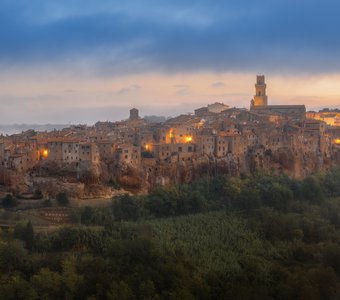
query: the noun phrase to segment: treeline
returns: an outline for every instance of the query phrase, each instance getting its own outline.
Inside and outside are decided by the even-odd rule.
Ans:
[[[133,196],[125,195],[114,199],[110,208],[82,208],[74,213],[74,219],[80,225],[65,227],[53,232],[34,233],[29,222],[20,222],[13,231],[2,231],[0,238],[0,299],[309,299],[340,299],[340,170],[333,170],[327,173],[317,174],[302,181],[291,179],[286,176],[270,176],[262,173],[252,176],[203,178],[192,184],[159,189],[146,196]]]
[[[241,212],[246,215],[251,213],[261,207],[269,207],[282,212],[297,211],[307,205],[321,205],[330,197],[340,197],[340,170],[336,169],[328,172],[317,174],[309,177],[302,181],[293,179],[283,174],[279,176],[272,176],[268,174],[257,174],[249,176],[234,177],[222,176],[209,178],[205,177],[191,184],[156,189],[149,195],[132,196],[127,194],[113,199],[112,210],[102,209],[84,208],[76,218],[82,223],[88,225],[105,225],[106,219],[119,221],[126,220],[136,221],[150,219],[209,212],[226,209],[230,212],[235,211]]]

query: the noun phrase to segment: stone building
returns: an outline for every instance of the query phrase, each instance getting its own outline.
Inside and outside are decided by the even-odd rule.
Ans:
[[[204,118],[208,118],[216,116],[216,114],[219,114],[231,108],[227,105],[223,103],[217,102],[213,103],[208,105],[208,106],[195,109],[194,113],[196,117]]]
[[[141,160],[141,149],[140,147],[129,144],[121,144],[115,149],[116,157],[117,162],[122,164],[123,163],[129,165],[136,166],[134,167],[140,166]]]
[[[79,146],[79,160],[80,162],[99,163],[100,159],[100,155],[98,147],[95,143],[88,142],[86,143],[80,143]]]
[[[315,112],[311,111],[306,113],[306,118],[310,119],[314,119],[324,121],[327,125],[331,126],[340,127],[340,110],[337,109],[333,110],[326,109],[318,112]]]
[[[202,155],[214,156],[215,155],[216,143],[216,133],[212,130],[203,130],[196,138],[197,148],[197,152],[201,154]]]
[[[255,83],[255,88],[254,105],[255,107],[266,106],[268,105],[268,98],[266,94],[266,90],[265,77],[264,75],[258,75],[257,78],[256,85]]]
[[[5,145],[5,143],[4,142],[0,142],[0,161],[1,163],[4,159]]]
[[[103,161],[109,161],[114,160],[115,154],[115,143],[111,141],[108,140],[104,141],[102,139],[102,141],[95,143],[99,153],[100,159]]]
[[[129,120],[131,121],[138,120],[139,118],[139,113],[138,109],[134,108],[130,109],[130,115]]]
[[[255,85],[255,91],[256,93],[253,100],[251,102],[250,110],[259,114],[278,115],[289,118],[293,120],[305,120],[306,110],[305,105],[268,105],[268,98],[266,94],[266,89],[265,78],[262,74],[257,76],[257,81]]]
[[[50,141],[47,143],[48,159],[52,161],[61,162],[62,162],[63,158],[63,149],[62,144],[63,146],[63,142],[60,138],[60,140],[54,140]],[[45,151],[44,149],[43,151]]]
[[[68,141],[63,141],[62,144],[62,161],[68,163],[66,164],[76,163],[79,161],[79,157],[80,141],[75,141],[77,140],[71,141],[72,140]]]
[[[220,132],[216,137],[215,155],[217,158],[224,157],[229,153],[229,145],[230,141],[229,137],[226,133],[222,132]]]

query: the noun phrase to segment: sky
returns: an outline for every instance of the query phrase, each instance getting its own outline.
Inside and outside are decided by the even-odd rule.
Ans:
[[[141,115],[160,115],[169,116],[191,112],[196,108],[215,102],[223,102],[231,106],[248,107],[254,92],[256,74],[266,74],[267,92],[270,104],[305,104],[309,110],[340,107],[340,2],[336,0],[223,0],[136,0],[132,1],[86,0],[0,0],[0,124],[17,123],[93,123],[99,120],[118,120],[128,117],[128,110],[133,107],[139,108]]]

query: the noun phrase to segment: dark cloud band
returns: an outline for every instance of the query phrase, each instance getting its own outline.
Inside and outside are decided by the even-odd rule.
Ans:
[[[340,66],[339,52],[340,48],[340,20],[337,15],[340,10],[340,3],[332,0],[316,1],[312,0],[264,1],[249,0],[235,1],[158,1],[154,0],[132,1],[127,4],[118,4],[111,1],[60,1],[56,4],[51,1],[12,1],[4,0],[0,6],[0,62],[3,68],[7,66],[33,66],[46,63],[65,64],[72,68],[72,61],[80,57],[92,65],[94,72],[103,74],[119,72],[132,72],[150,70],[162,70],[169,72],[196,71],[200,70],[217,71],[246,71],[269,70],[273,71],[332,72],[337,71]]]

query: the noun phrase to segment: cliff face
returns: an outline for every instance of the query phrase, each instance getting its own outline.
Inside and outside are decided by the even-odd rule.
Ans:
[[[243,158],[230,155],[224,158],[202,157],[185,162],[181,161],[175,163],[161,164],[156,163],[152,166],[148,165],[143,168],[142,172],[138,171],[127,173],[123,176],[124,180],[121,182],[124,187],[125,182],[139,182],[140,187],[146,188],[150,190],[158,186],[165,186],[173,184],[180,184],[187,183],[204,176],[212,176],[224,174],[234,176],[238,176],[242,173],[250,174],[261,171],[267,172],[274,175],[284,173],[293,178],[301,179],[315,172],[326,170],[339,165],[340,159],[340,151],[336,150],[330,157],[311,151],[297,152],[285,147],[270,152],[262,146],[250,148]]]
[[[282,172],[292,177],[300,179],[304,178],[312,173],[324,170],[327,170],[338,165],[337,160],[324,155],[321,153],[310,151],[293,151],[292,149],[284,147],[286,148],[279,148],[275,151],[267,151],[262,148],[256,149],[252,149],[248,154],[247,165],[248,163],[248,170],[250,173],[262,170],[273,174],[282,173]]]
[[[229,154],[222,158],[207,155],[193,157],[189,160],[180,160],[176,155],[170,160],[161,162],[155,159],[148,159],[142,160],[141,165],[136,167],[126,164],[107,164],[103,163],[91,164],[85,163],[74,165],[59,164],[52,162],[42,162],[32,171],[26,173],[0,168],[0,182],[8,187],[8,190],[17,193],[39,190],[47,197],[54,198],[59,192],[67,192],[72,198],[101,197],[109,197],[113,195],[114,189],[108,183],[116,184],[125,190],[141,193],[146,193],[159,186],[188,183],[204,176],[214,176],[223,174],[238,176],[242,173],[248,174],[262,171],[274,174],[284,173],[295,178],[303,178],[317,171],[327,170],[340,164],[340,149],[335,148],[329,153],[306,148],[298,150],[287,147],[278,147],[274,149],[267,149],[262,145],[248,147],[244,155],[235,155]]]

